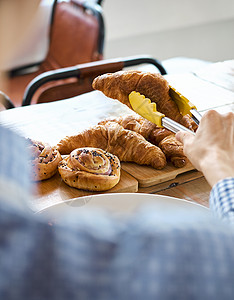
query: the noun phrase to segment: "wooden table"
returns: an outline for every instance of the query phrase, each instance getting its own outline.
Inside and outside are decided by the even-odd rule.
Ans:
[[[94,91],[89,93],[69,99],[50,103],[33,105],[0,112],[0,123],[16,131],[26,137],[48,142],[52,145],[56,145],[61,139],[67,135],[72,135],[86,128],[96,124],[101,120],[110,117],[133,113],[129,109],[117,101],[106,97],[100,92]],[[211,108],[223,113],[230,111],[234,111],[234,60],[213,64],[193,74],[167,75],[166,78],[170,84],[197,106],[198,109],[202,114]],[[198,203],[208,207],[210,187],[201,173],[195,170],[186,170],[181,174],[172,179],[163,181],[149,186],[142,186],[137,178],[128,172],[128,166],[126,163],[123,167],[120,184],[110,192],[126,192],[155,193],[179,198]],[[50,186],[52,182],[58,180],[57,175],[52,179],[43,184],[43,188],[39,188],[39,192],[36,192],[35,197],[32,201],[32,204],[36,210],[42,209],[48,205],[61,201],[61,196],[64,200],[77,196],[75,189],[68,187],[64,184],[60,184],[59,189],[50,190]],[[80,191],[79,197],[91,194],[86,191]]]

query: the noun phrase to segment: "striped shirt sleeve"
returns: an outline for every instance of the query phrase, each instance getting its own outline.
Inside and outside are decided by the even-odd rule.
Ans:
[[[213,187],[211,192],[209,202],[210,200],[210,208],[216,216],[229,222],[234,223],[234,178],[230,177],[220,181]]]

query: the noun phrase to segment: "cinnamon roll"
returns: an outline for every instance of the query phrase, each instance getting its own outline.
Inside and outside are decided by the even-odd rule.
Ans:
[[[47,143],[43,143],[38,141],[30,140],[29,141],[29,150],[31,155],[31,159],[30,163],[32,167],[32,180],[34,181],[38,181],[47,179],[51,177],[57,172],[57,168],[59,163],[62,159],[60,154],[58,150],[53,148]]]
[[[86,148],[78,148],[74,150],[65,158],[61,161],[58,167],[59,172],[64,182],[70,186],[75,188],[87,190],[92,191],[104,191],[112,188],[119,182],[120,178],[120,162],[118,157],[108,152],[98,148],[84,147]]]

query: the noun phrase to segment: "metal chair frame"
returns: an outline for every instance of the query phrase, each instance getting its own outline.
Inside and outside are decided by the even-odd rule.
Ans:
[[[46,72],[38,76],[31,81],[27,87],[25,91],[23,99],[22,106],[26,106],[31,104],[32,98],[37,89],[47,82],[65,79],[73,77],[80,78],[90,77],[91,79],[96,76],[109,72],[116,66],[120,71],[124,68],[142,64],[153,64],[159,71],[163,75],[168,74],[164,68],[158,60],[152,57],[148,56],[132,56],[134,57],[119,58],[107,60],[103,60],[82,64],[71,67],[64,68]]]

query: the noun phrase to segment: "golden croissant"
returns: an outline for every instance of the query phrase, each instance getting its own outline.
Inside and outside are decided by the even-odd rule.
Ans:
[[[75,188],[87,190],[92,191],[103,191],[108,190],[115,186],[119,182],[120,178],[120,162],[118,157],[101,149],[95,148],[87,148],[79,148],[72,151],[69,156],[68,156],[61,161],[58,168],[60,174],[64,182],[70,186]]]
[[[109,122],[114,122],[119,124],[126,129],[134,131],[140,134],[147,140],[153,144],[159,146],[162,150],[166,156],[168,160],[172,162],[175,167],[181,167],[185,166],[188,161],[186,157],[183,152],[183,145],[175,138],[175,134],[168,130],[164,128],[160,128],[155,124],[138,115],[127,115],[122,117],[103,120],[98,124],[105,124]]]
[[[172,119],[192,130],[196,130],[197,126],[193,120],[191,119],[189,115],[183,116],[181,115],[177,106],[175,102],[171,98],[169,92],[169,85],[165,78],[161,75],[157,73],[153,73],[140,71],[117,71],[119,72],[103,74],[99,76],[94,79],[92,85],[94,89],[102,91],[105,95],[111,98],[116,99],[125,104],[131,108],[129,101],[128,96],[132,91],[138,92],[148,98],[157,105],[157,110]]]
[[[45,143],[33,140],[28,139],[29,144],[28,148],[31,155],[31,159],[30,163],[32,168],[32,180],[34,181],[38,181],[47,179],[51,177],[57,172],[57,168],[59,163],[62,159],[60,154],[58,150],[52,147],[47,143]]]
[[[133,131],[124,129],[121,125],[116,123],[110,122],[103,125],[97,125],[83,131],[74,136],[66,137],[58,143],[57,148],[61,154],[69,154],[73,150],[77,148],[84,147],[91,147],[100,148],[117,156],[122,161],[135,162],[141,165],[149,165],[157,169],[161,169],[165,167],[166,163],[166,158],[164,154],[160,148],[156,146],[145,140],[143,136]]]

